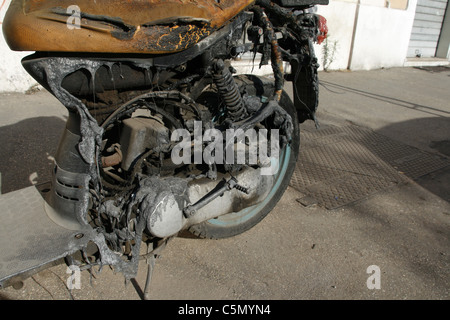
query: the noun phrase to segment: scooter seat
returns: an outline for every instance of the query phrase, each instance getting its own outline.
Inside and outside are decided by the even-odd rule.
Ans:
[[[254,2],[253,0],[129,0],[13,0],[3,21],[3,32],[6,40],[11,49],[17,51],[77,52],[106,53],[137,53],[158,54],[182,51],[197,43],[225,24],[236,15]]]

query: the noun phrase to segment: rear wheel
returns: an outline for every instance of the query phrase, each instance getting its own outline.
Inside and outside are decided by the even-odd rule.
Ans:
[[[189,231],[195,235],[202,238],[219,239],[232,237],[242,233],[252,228],[267,216],[267,215],[275,206],[281,198],[288,186],[295,167],[298,156],[300,139],[299,130],[299,124],[295,107],[287,93],[283,91],[281,96],[280,105],[292,118],[294,129],[292,136],[292,141],[280,150],[279,169],[275,177],[273,186],[267,197],[261,202],[238,212],[227,214],[190,227]],[[248,75],[246,76],[239,76],[235,78],[240,90],[250,95],[261,97],[271,97],[274,92],[273,81],[268,79]]]

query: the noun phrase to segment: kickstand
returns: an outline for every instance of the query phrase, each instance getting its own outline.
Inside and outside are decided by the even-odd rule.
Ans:
[[[144,292],[144,300],[149,300],[149,295],[150,287],[153,271],[154,269],[157,256],[155,255],[151,255],[147,260],[148,267],[147,271],[147,275]]]
[[[160,255],[161,251],[166,247],[168,242],[176,236],[174,236],[165,239],[156,244],[156,248],[154,243],[147,243],[147,254],[140,258],[145,259],[148,265],[147,274],[143,297],[144,300],[149,300],[149,294],[152,277],[155,266],[156,261]]]

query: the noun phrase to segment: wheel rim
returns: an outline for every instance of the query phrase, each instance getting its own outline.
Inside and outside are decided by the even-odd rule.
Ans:
[[[275,178],[275,182],[270,192],[265,199],[261,202],[257,204],[244,209],[238,212],[229,213],[219,217],[211,219],[207,222],[215,226],[222,227],[227,227],[236,226],[240,224],[244,223],[252,218],[261,210],[268,204],[275,195],[283,180],[286,174],[289,164],[291,153],[291,148],[288,144],[282,151],[280,155],[280,166]]]

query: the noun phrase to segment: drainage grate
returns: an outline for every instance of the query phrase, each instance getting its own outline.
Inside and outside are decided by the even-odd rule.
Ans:
[[[317,204],[329,209],[335,209],[364,198],[375,193],[406,182],[410,179],[416,179],[424,175],[450,165],[450,160],[434,154],[427,153],[415,148],[393,140],[367,129],[351,125],[342,127],[328,126],[318,130],[308,128],[302,129],[300,154],[296,169],[291,180],[290,186],[303,193],[309,204],[314,199]]]

